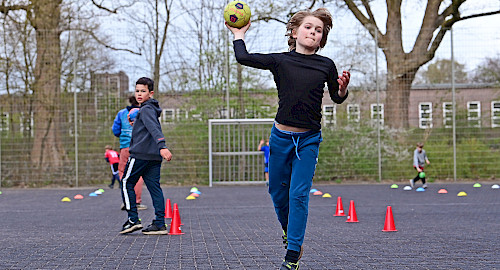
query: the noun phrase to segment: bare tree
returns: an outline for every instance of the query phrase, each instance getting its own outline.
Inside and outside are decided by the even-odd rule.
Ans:
[[[65,120],[60,112],[65,108],[61,99],[62,89],[61,84],[62,78],[71,78],[71,76],[62,77],[62,67],[67,58],[62,58],[64,43],[61,37],[65,30],[71,30],[70,20],[75,18],[70,1],[66,2],[59,0],[32,0],[15,3],[11,1],[1,1],[0,6],[3,26],[7,28],[7,24],[13,36],[3,38],[21,45],[22,50],[14,51],[18,53],[16,57],[17,73],[24,85],[17,88],[24,89],[25,96],[29,96],[29,110],[25,111],[26,119],[30,119],[30,115],[33,111],[33,139],[30,156],[32,172],[38,174],[60,170],[64,170],[64,163],[68,158],[62,139],[64,129],[60,128]],[[5,69],[5,76],[12,74],[9,69]],[[88,21],[93,17],[86,12]],[[4,85],[8,89],[12,89],[12,85]],[[89,30],[82,26],[80,30]],[[91,36],[98,38],[94,32]],[[10,67],[9,63],[3,67]],[[8,80],[9,83],[16,80]]]
[[[446,2],[439,0],[428,0],[419,32],[411,51],[405,53],[402,40],[403,35],[401,10],[402,0],[386,0],[387,16],[385,33],[383,33],[376,21],[371,5],[371,1],[344,0],[343,2],[356,18],[370,33],[378,42],[378,47],[381,48],[387,60],[387,99],[386,110],[391,113],[386,114],[387,122],[394,127],[408,127],[408,109],[410,90],[411,85],[419,68],[434,58],[435,54],[445,35],[456,22],[478,17],[499,14],[500,10],[494,10],[487,12],[474,12],[469,15],[463,16],[460,9],[463,4],[472,1],[461,0]]]
[[[473,82],[486,83],[494,83],[498,85],[500,84],[500,55],[495,56],[486,58],[477,68],[476,72],[472,80]]]
[[[418,73],[422,73],[420,79],[421,83],[434,84],[446,83],[450,84],[452,80],[452,76],[451,69],[452,69],[451,60],[447,59],[441,59],[431,64],[425,69],[418,72]],[[467,72],[465,70],[465,65],[456,61],[454,62],[455,74],[455,82],[460,83],[465,83],[469,81]]]
[[[391,113],[386,114],[387,122],[393,127],[408,127],[408,109],[410,88],[419,68],[433,59],[445,35],[455,23],[474,18],[492,15],[500,13],[500,9],[496,9],[486,12],[482,12],[479,5],[475,5],[476,10],[467,9],[467,15],[463,15],[461,9],[465,3],[474,2],[469,0],[457,0],[449,1],[435,0],[421,1],[426,2],[425,13],[420,26],[420,31],[410,52],[406,52],[403,47],[402,15],[401,11],[403,0],[386,0],[386,8],[387,14],[380,14],[387,17],[385,23],[386,30],[384,32],[377,23],[372,7],[376,1],[364,0],[345,0],[341,1],[327,0],[318,1],[314,0],[302,0],[280,5],[280,0],[274,1],[262,0],[268,4],[262,4],[257,11],[257,20],[272,20],[284,23],[296,12],[302,9],[311,8],[321,5],[335,4],[340,7],[348,9],[376,41],[385,56],[387,68],[387,93],[386,110]]]
[[[155,82],[154,91],[159,94],[158,89],[161,82],[161,73],[162,64],[161,64],[165,49],[168,30],[172,16],[171,15],[173,0],[158,0],[152,1],[145,0],[141,1],[135,1],[125,12],[128,16],[134,26],[134,35],[138,43],[137,45],[140,49],[146,55],[147,61],[150,65],[153,78]]]
[[[41,172],[58,168],[62,168],[63,162],[66,155],[60,140],[58,115],[56,109],[60,92],[60,77],[61,63],[60,40],[60,11],[62,0],[34,0],[20,4],[13,4],[3,1],[0,5],[0,12],[7,14],[14,11],[24,11],[27,19],[35,30],[36,40],[36,59],[34,71],[33,98],[34,110],[38,112],[35,115],[34,140],[31,152],[31,159],[34,169]]]

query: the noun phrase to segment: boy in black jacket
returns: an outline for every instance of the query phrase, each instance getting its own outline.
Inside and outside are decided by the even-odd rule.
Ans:
[[[152,223],[147,228],[143,230],[143,234],[168,234],[164,219],[165,213],[165,204],[162,190],[160,184],[160,173],[162,158],[170,161],[172,157],[171,153],[167,148],[165,144],[165,139],[158,119],[162,111],[157,100],[153,99],[153,92],[154,82],[150,78],[142,77],[136,83],[135,96],[140,106],[140,110],[134,123],[132,133],[132,137],[129,150],[130,156],[126,166],[121,188],[123,201],[128,214],[128,221],[124,224],[120,233],[124,234],[133,232],[143,228],[138,216],[136,202],[136,196],[134,187],[140,176],[142,176],[152,199],[155,210],[155,218]]]

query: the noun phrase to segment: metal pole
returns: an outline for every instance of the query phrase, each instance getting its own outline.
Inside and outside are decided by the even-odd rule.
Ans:
[[[375,34],[375,52],[376,74],[376,89],[377,111],[377,137],[378,159],[378,178],[380,183],[382,180],[382,169],[381,150],[381,146],[380,125],[381,116],[380,105],[379,88],[378,73],[379,73],[378,68],[378,31],[374,28]]]
[[[212,169],[213,164],[212,155],[212,120],[209,120],[208,125],[208,133],[209,141],[208,140],[209,145],[208,148],[209,146],[209,187],[212,187],[213,175],[212,177],[213,171],[213,167]]]
[[[457,172],[456,151],[456,105],[455,84],[455,75],[454,58],[453,37],[453,31],[451,27],[450,31],[451,57],[451,72],[452,77],[451,81],[452,91],[452,118],[453,140],[453,177],[455,183],[457,179]]]
[[[225,35],[226,39],[226,75],[226,100],[227,114],[226,118],[229,119],[230,117],[230,104],[229,100],[230,96],[229,90],[230,92],[230,74],[229,53],[230,45],[229,47],[229,42],[230,38],[227,36],[229,35],[228,33]]]
[[[1,160],[2,162],[2,157],[1,153],[2,151],[2,141],[1,136],[2,138],[2,131],[4,130],[0,130],[0,188],[2,187],[2,167],[1,163],[2,164]],[[30,129],[31,131],[31,128]]]
[[[74,75],[73,80],[74,104],[74,133],[75,155],[75,184],[77,188],[79,186],[78,171],[79,173],[78,162],[78,139],[77,108],[77,97],[76,76],[76,69],[77,67],[76,62],[77,58],[76,41],[76,37],[74,41],[75,42],[74,47],[74,56],[73,71]]]

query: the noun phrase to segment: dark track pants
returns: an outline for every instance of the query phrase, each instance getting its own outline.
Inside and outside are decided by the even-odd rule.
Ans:
[[[136,196],[134,188],[140,176],[142,176],[152,199],[155,210],[155,218],[152,222],[159,227],[166,225],[165,224],[165,203],[163,193],[160,184],[160,177],[161,161],[141,160],[133,158],[129,158],[125,169],[123,178],[121,182],[122,186],[121,187],[123,201],[128,214],[129,219],[133,222],[135,222],[139,219],[136,204]]]
[[[316,167],[319,150],[319,146],[322,139],[320,131],[310,131],[298,133],[282,131],[273,126],[271,133],[270,140],[269,177],[269,192],[271,196],[279,222],[283,228],[287,228],[288,249],[299,252],[304,239],[308,214],[309,193]]]

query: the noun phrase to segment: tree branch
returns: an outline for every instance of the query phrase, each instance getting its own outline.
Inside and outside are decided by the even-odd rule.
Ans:
[[[311,5],[307,8],[310,10],[313,8],[316,2],[316,0],[312,0]]]
[[[6,5],[2,3],[0,6],[0,13],[2,13],[7,14],[9,11],[22,10],[28,11],[31,8],[27,5]]]
[[[344,0],[344,1],[348,8],[353,14],[360,23],[367,29],[372,37],[375,38],[375,35],[377,35],[378,43],[378,47],[382,48],[386,47],[386,40],[384,35],[380,31],[373,17],[367,18],[359,9],[353,0]],[[367,2],[363,1],[368,14],[372,14],[370,6]]]
[[[106,48],[117,51],[123,51],[131,53],[137,55],[143,55],[139,52],[136,52],[132,50],[123,48],[119,48],[109,45],[103,41],[98,38],[93,31],[85,30],[87,29],[70,29],[72,30],[81,31],[89,35],[97,42]]]
[[[272,20],[285,24],[287,24],[287,22],[273,17],[267,16],[263,16],[265,17],[259,17],[254,21],[263,21],[268,22]]]
[[[118,9],[114,9],[112,10],[106,7],[102,6],[102,5],[95,2],[95,0],[92,0],[92,2],[94,5],[95,6],[100,9],[107,11],[107,12],[117,14]]]
[[[464,20],[478,17],[487,16],[491,15],[500,14],[500,10],[498,10],[496,11],[488,12],[476,14],[471,15],[458,18],[457,21],[461,21]]]

